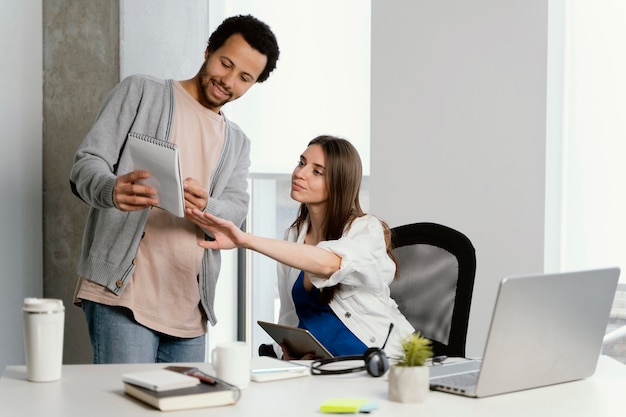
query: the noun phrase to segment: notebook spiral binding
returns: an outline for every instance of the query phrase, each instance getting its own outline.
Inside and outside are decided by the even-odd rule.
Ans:
[[[176,149],[177,145],[173,143],[155,138],[147,135],[134,132],[130,132],[128,135],[135,138],[148,142],[161,146],[171,149]]]

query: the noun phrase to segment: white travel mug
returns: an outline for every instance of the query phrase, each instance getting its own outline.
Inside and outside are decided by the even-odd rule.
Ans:
[[[230,342],[219,344],[213,349],[211,357],[213,366],[216,372],[216,377],[240,388],[246,388],[250,380],[250,369],[251,359],[250,346],[244,342]]]
[[[35,382],[45,382],[58,380],[61,378],[64,330],[64,308],[62,300],[38,298],[25,298],[23,307],[24,339],[25,358],[27,371],[27,380]]]

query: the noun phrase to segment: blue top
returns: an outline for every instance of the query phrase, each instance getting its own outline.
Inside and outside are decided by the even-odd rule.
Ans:
[[[301,271],[292,289],[292,295],[297,314],[299,318],[299,323],[298,327],[309,330],[333,356],[354,355],[360,355],[364,353],[368,347],[351,332],[335,314],[332,310],[329,305],[321,304],[320,299],[321,292],[318,288],[314,287],[309,292],[303,287],[304,273]]]

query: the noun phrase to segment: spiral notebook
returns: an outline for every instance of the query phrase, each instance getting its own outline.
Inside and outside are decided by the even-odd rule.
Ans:
[[[133,170],[145,170],[150,172],[151,177],[141,182],[157,189],[159,201],[158,207],[166,210],[179,217],[184,217],[184,195],[183,184],[180,167],[180,160],[178,148],[175,144],[132,132],[128,136],[127,143],[133,163]]]

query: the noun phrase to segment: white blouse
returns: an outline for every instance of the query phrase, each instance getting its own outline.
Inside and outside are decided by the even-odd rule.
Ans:
[[[383,228],[379,219],[371,215],[365,215],[354,220],[350,228],[346,230],[340,239],[320,242],[317,246],[330,251],[341,257],[340,269],[327,279],[310,274],[311,283],[319,289],[341,283],[330,303],[330,307],[340,320],[368,347],[382,347],[392,322],[394,327],[384,350],[391,359],[400,354],[400,341],[415,331],[411,325],[398,309],[397,305],[390,295],[389,285],[394,278],[395,264],[387,254]],[[297,327],[299,321],[291,295],[292,288],[301,270],[278,263],[278,284],[280,303],[279,323]],[[289,241],[303,243],[309,224],[304,224],[298,236],[294,228],[287,229],[285,239]]]

